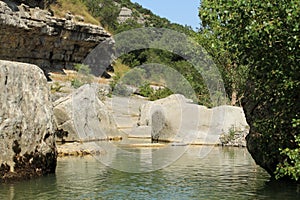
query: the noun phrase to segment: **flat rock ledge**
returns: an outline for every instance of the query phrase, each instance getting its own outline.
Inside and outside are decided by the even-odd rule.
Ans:
[[[57,145],[57,147],[58,157],[73,156],[77,156],[94,155],[98,155],[103,154],[106,152],[98,146],[95,142],[82,143],[78,142],[74,142],[72,143],[68,143]]]

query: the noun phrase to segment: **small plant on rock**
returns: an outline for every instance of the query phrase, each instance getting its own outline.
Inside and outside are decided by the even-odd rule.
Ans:
[[[72,87],[77,88],[85,84],[87,84],[91,83],[93,78],[91,74],[90,75],[91,71],[88,65],[80,64],[76,64],[74,67],[77,72],[77,74],[71,81],[71,83]]]

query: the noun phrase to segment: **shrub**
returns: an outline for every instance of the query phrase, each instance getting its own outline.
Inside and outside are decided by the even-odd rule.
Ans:
[[[77,88],[85,84],[88,84],[92,82],[93,78],[93,77],[90,73],[91,70],[90,69],[88,65],[80,64],[75,64],[75,66],[74,67],[77,72],[77,74],[71,81],[71,83],[72,87]]]

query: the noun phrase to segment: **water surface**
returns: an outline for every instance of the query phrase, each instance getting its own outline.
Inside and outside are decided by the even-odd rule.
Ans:
[[[203,151],[203,147],[197,146],[192,146],[185,152],[183,156],[170,166],[164,168],[153,172],[143,173],[127,173],[106,167],[93,157],[89,156],[83,157],[77,157],[59,158],[56,174],[28,181],[0,185],[0,199],[181,199],[291,199],[300,199],[300,186],[295,184],[278,183],[269,180],[270,178],[266,172],[256,165],[251,157],[245,148],[228,148],[216,147],[210,148],[209,154],[205,157],[199,152]],[[116,152],[114,160],[118,160],[121,163],[124,158],[121,154],[121,152]],[[146,151],[155,151],[158,149],[147,149]],[[130,168],[130,163],[123,161]],[[137,152],[146,150],[136,149]]]

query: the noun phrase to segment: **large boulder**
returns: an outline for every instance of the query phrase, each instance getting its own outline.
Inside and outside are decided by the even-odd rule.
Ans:
[[[219,144],[223,143],[219,139],[221,135],[227,135],[232,134],[233,139],[238,133],[242,135],[239,139],[238,143],[231,141],[233,145],[245,146],[245,137],[249,129],[242,108],[231,106],[221,106],[210,109],[204,106],[193,104],[191,100],[186,99],[183,95],[175,94],[163,99],[148,103],[141,106],[140,119],[139,117],[138,126],[133,129],[133,133],[138,133],[141,135],[149,134],[153,141],[157,141],[180,142],[196,144]]]
[[[98,86],[95,84],[91,85],[87,84],[76,90],[71,94],[66,97],[61,98],[54,102],[54,113],[58,128],[58,139],[65,141],[86,141],[101,140],[113,138],[117,136],[118,132],[116,124],[104,103],[99,100],[97,96]]]
[[[49,100],[49,93],[46,79],[42,71],[37,66],[29,64],[5,61],[0,61],[0,181],[11,179],[21,179],[55,172],[57,155],[56,151],[54,131],[55,129],[51,102]]]

